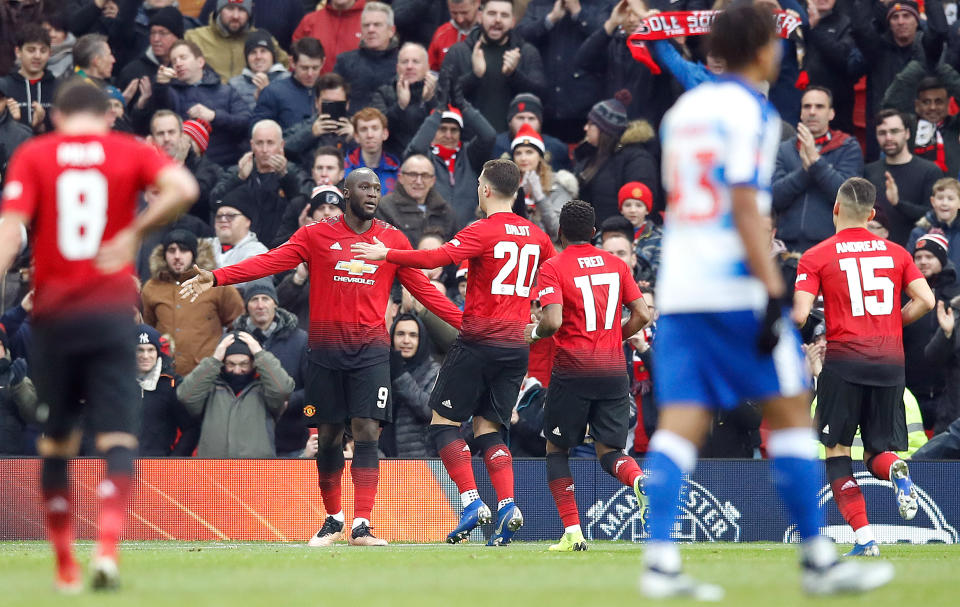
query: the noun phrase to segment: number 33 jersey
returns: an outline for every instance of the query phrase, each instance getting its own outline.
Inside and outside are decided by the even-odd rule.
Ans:
[[[108,275],[100,274],[93,262],[101,245],[133,222],[140,192],[155,181],[160,171],[172,163],[155,148],[128,135],[112,133],[70,136],[55,133],[36,137],[19,148],[10,162],[2,204],[2,211],[23,213],[27,218],[33,245],[35,298],[33,315],[38,318],[126,308],[135,306],[137,294],[132,277],[134,271],[132,265]]]
[[[705,83],[685,93],[665,116],[661,128],[663,159],[662,176],[668,196],[660,266],[657,282],[657,303],[662,313],[717,312],[760,308],[766,304],[766,293],[761,283],[752,277],[746,263],[745,250],[733,220],[732,189],[741,185],[756,190],[756,200],[761,216],[770,212],[772,180],[782,125],[778,113],[759,93],[737,80],[725,79],[714,83]]]
[[[826,328],[827,350],[824,364],[829,365],[848,381],[868,385],[895,385],[904,381],[904,358],[902,340],[901,294],[908,284],[923,277],[909,253],[899,245],[879,238],[863,228],[850,228],[842,231],[808,250],[800,259],[795,289],[815,295],[823,293]]]

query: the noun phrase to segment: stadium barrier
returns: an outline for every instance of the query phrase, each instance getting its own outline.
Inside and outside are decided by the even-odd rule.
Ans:
[[[140,459],[125,540],[303,541],[316,532],[324,515],[317,487],[313,460],[244,460]],[[683,499],[682,516],[674,534],[683,541],[792,541],[794,532],[772,486],[765,460],[707,460],[699,463]],[[385,460],[381,462],[380,489],[372,520],[378,535],[394,542],[440,542],[456,523],[460,507],[457,491],[438,460]],[[920,512],[912,522],[899,519],[889,483],[876,481],[861,466],[854,468],[868,504],[868,513],[880,542],[957,543],[960,524],[960,495],[956,488],[960,462],[913,462],[910,467],[920,495]],[[633,492],[602,472],[595,460],[570,460],[586,538],[640,541],[647,535]],[[43,539],[42,514],[39,502],[39,459],[0,459],[0,540]],[[516,536],[517,541],[555,539],[563,530],[547,486],[544,460],[515,460],[516,500],[524,512],[526,524]],[[77,536],[90,539],[95,535],[96,487],[104,472],[100,460],[79,459],[72,466],[78,515]],[[827,511],[827,533],[839,542],[852,543],[852,535],[833,503],[829,485],[824,483],[820,498]],[[474,465],[482,498],[494,508],[497,502],[482,462],[475,458]],[[343,502],[348,522],[352,515],[353,490],[348,465],[343,477]],[[478,529],[471,540],[484,540]]]

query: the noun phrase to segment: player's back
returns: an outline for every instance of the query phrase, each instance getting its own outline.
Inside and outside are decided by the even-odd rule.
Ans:
[[[467,227],[444,246],[456,263],[469,258],[469,267],[461,336],[466,341],[504,347],[525,348],[523,330],[530,317],[529,295],[539,266],[555,254],[551,239],[533,223],[512,213],[494,214]]]
[[[94,260],[102,244],[130,225],[135,215],[139,192],[155,181],[159,171],[170,163],[156,149],[125,134],[111,132],[106,134],[68,135],[54,133],[38,137],[21,146],[11,163],[4,192],[4,209],[22,212],[30,218],[34,249],[35,317],[59,316],[123,308],[135,305],[136,297],[132,265],[108,275],[103,274],[95,267]]]
[[[863,227],[843,230],[805,252],[800,261],[796,283],[796,289],[816,294],[817,289],[823,294],[827,344],[825,364],[837,365],[857,382],[886,384],[898,377],[903,378],[903,358],[901,306],[902,292],[911,281],[922,277],[909,254],[903,247],[874,235]]]
[[[775,110],[760,94],[738,81],[728,79],[701,85],[684,94],[666,115],[661,128],[664,152],[663,179],[668,196],[657,292],[658,304],[664,313],[725,311],[761,308],[766,303],[766,293],[761,283],[750,274],[743,245],[733,219],[732,189],[738,185],[754,188],[759,212],[766,215],[770,210],[772,178],[780,134],[780,120]]]
[[[641,296],[628,267],[621,259],[589,244],[577,244],[569,246],[556,256],[543,264],[538,281],[539,298],[543,306],[561,302],[563,308],[562,323],[554,338],[556,345],[554,376],[566,379],[613,377],[627,377],[621,328],[622,306]]]

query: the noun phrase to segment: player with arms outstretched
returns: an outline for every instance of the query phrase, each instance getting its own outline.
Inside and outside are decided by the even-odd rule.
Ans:
[[[132,261],[142,236],[186,210],[199,193],[195,179],[184,169],[176,166],[154,148],[128,135],[110,131],[107,118],[108,99],[99,89],[79,79],[66,83],[57,91],[52,118],[57,132],[37,137],[21,146],[10,162],[0,216],[0,273],[6,272],[20,248],[22,225],[30,229],[35,271],[31,369],[40,399],[50,410],[37,446],[42,462],[41,482],[47,534],[56,554],[56,587],[67,593],[81,590],[80,571],[73,554],[73,501],[67,463],[79,450],[82,426],[95,430],[95,446],[106,457],[106,477],[97,488],[99,499],[98,537],[91,566],[93,589],[107,589],[118,585],[117,548],[133,478],[140,396],[136,388],[133,313],[138,302]],[[141,215],[135,216],[138,193],[152,185],[160,190],[155,200]]]
[[[348,542],[352,545],[381,546],[388,542],[372,535],[370,522],[379,480],[378,442],[381,423],[392,421],[389,339],[384,318],[395,277],[434,314],[459,329],[462,313],[431,284],[422,272],[387,263],[369,263],[351,254],[351,245],[357,242],[383,241],[400,250],[410,250],[410,243],[400,230],[374,217],[380,201],[381,183],[374,172],[364,167],[350,173],[344,184],[344,213],[298,229],[287,242],[272,250],[212,272],[198,270],[198,276],[184,283],[181,295],[192,298],[215,285],[242,283],[295,268],[305,261],[310,269],[310,304],[309,359],[305,383],[304,406],[318,426],[317,468],[320,491],[327,515],[321,528],[308,545],[326,547],[343,538],[345,521],[341,500],[341,479],[345,463],[341,445],[346,419],[350,422],[355,448],[350,470],[354,488],[354,517]]]
[[[865,590],[888,582],[894,574],[890,563],[839,562],[831,541],[819,534],[824,518],[817,500],[821,471],[809,415],[808,378],[797,334],[784,313],[785,286],[770,257],[769,240],[760,215],[770,212],[773,169],[780,137],[780,120],[773,106],[757,91],[760,86],[777,78],[781,49],[770,10],[749,4],[735,4],[717,16],[708,39],[709,52],[726,63],[728,75],[715,83],[705,83],[685,93],[665,116],[661,129],[664,148],[663,176],[669,196],[657,290],[660,313],[655,349],[655,390],[661,413],[645,462],[645,489],[650,502],[649,539],[645,549],[641,591],[650,598],[686,596],[711,600],[722,596],[722,588],[697,582],[682,574],[679,548],[671,540],[685,475],[691,473],[716,408],[729,409],[746,400],[761,402],[770,430],[767,442],[775,483],[798,529],[805,591],[819,594]]]
[[[587,548],[581,529],[568,457],[569,450],[583,442],[588,423],[601,468],[625,485],[633,488],[640,508],[646,508],[646,499],[640,487],[642,472],[634,459],[623,453],[629,428],[630,387],[622,343],[648,324],[652,316],[627,265],[617,257],[589,244],[595,232],[594,208],[587,202],[574,199],[563,206],[559,220],[562,252],[541,266],[537,286],[542,312],[541,320],[526,327],[525,336],[530,345],[545,337],[554,336],[556,352],[552,374],[544,406],[543,434],[546,438],[547,481],[565,529],[560,542],[550,547],[550,551],[581,551]],[[623,306],[629,307],[630,315],[626,322],[621,321]]]
[[[387,248],[384,243],[355,245],[359,257],[371,260],[384,259],[407,267],[432,268],[469,260],[466,300],[460,337],[446,357],[430,400],[433,415],[430,430],[443,463],[459,490],[464,509],[459,524],[446,538],[450,544],[464,540],[477,525],[492,520],[491,510],[479,499],[472,469],[470,451],[458,432],[459,425],[472,417],[476,441],[484,453],[484,459],[499,501],[497,521],[488,545],[506,545],[524,521],[515,503],[511,452],[501,439],[500,428],[509,421],[527,367],[529,350],[522,335],[530,317],[529,296],[538,266],[556,253],[548,236],[531,222],[511,212],[523,174],[511,160],[486,161],[478,180],[479,207],[487,217],[470,225],[437,250],[407,251]]]
[[[903,404],[904,378],[902,327],[919,319],[936,305],[933,292],[915,264],[912,256],[901,246],[879,238],[867,230],[867,224],[875,215],[876,188],[868,181],[857,177],[846,180],[839,190],[833,211],[837,234],[806,251],[799,261],[794,299],[794,321],[804,324],[818,294],[823,293],[827,349],[817,388],[816,424],[826,452],[826,469],[837,507],[855,533],[855,544],[848,556],[878,556],[879,550],[868,521],[864,499],[853,474],[850,448],[859,425],[864,447],[864,464],[875,478],[892,482],[901,517],[910,521],[918,511],[917,496],[905,462],[892,452],[908,448],[907,429]],[[901,309],[901,292],[905,292],[910,299]]]

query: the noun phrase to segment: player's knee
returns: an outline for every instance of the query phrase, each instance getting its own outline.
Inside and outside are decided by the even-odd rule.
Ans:
[[[568,454],[570,449],[558,446],[548,440],[546,443],[546,453],[551,454],[557,453],[564,454]],[[601,454],[600,449],[600,445],[597,443],[597,453],[599,457]]]
[[[126,446],[114,445],[105,451],[105,457],[108,474],[115,474],[129,476],[133,474],[136,454],[135,450]]]
[[[379,440],[380,430],[380,425],[377,420],[356,418],[351,421],[351,425],[353,436],[355,441],[375,442]]]
[[[474,435],[478,436],[495,432],[499,432],[501,426],[498,422],[494,422],[483,417],[475,416],[473,420]]]
[[[38,438],[37,443],[38,454],[42,457],[70,458],[76,456],[79,450],[82,434],[77,430],[62,436],[45,436]]]
[[[430,425],[436,425],[459,426],[459,423],[444,417],[433,410]]]
[[[343,435],[343,431],[342,426],[323,425],[319,425],[317,429],[317,433],[318,451],[326,450],[335,446],[339,448],[342,447]]]
[[[116,447],[120,447],[131,450],[136,450],[138,447],[138,438],[132,434],[121,432],[110,432],[108,433],[101,433],[96,436],[95,444],[98,451],[105,453]]]

